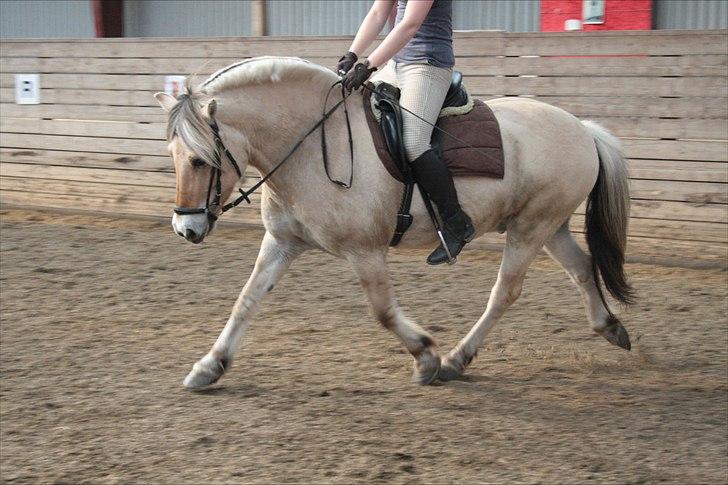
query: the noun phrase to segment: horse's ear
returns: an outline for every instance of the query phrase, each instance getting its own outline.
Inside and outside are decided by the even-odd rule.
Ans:
[[[167,112],[168,112],[177,104],[177,100],[172,96],[166,93],[162,92],[157,92],[154,96],[162,108]]]
[[[215,99],[213,97],[204,108],[204,110],[208,118],[213,118],[215,114],[217,107],[217,103]]]

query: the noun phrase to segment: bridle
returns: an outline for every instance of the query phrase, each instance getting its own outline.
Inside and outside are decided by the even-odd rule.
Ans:
[[[216,160],[214,160],[215,164],[211,166],[211,170],[206,199],[206,206],[203,208],[194,208],[174,207],[174,213],[181,215],[206,214],[209,222],[212,223],[218,219],[217,210],[220,205],[222,197],[222,163],[220,153],[224,153],[240,179],[242,176],[242,172],[237,161],[225,146],[221,139],[218,125],[214,119],[210,122],[210,127],[213,133],[216,148],[215,153]],[[213,184],[215,189],[214,197],[211,204],[210,198],[213,188]],[[230,208],[223,206],[220,213],[224,212]]]
[[[248,190],[238,189],[241,194],[234,201],[221,206],[222,196],[222,166],[221,153],[223,153],[235,170],[239,179],[243,176],[240,166],[234,157],[223,143],[217,123],[211,116],[210,127],[213,133],[216,148],[209,181],[205,208],[187,208],[178,206],[173,209],[174,213],[180,215],[206,214],[209,224],[213,223],[225,212],[237,206],[244,201],[251,205],[250,196],[272,176],[295,152],[311,133],[321,126],[321,146],[324,169],[329,180],[333,183],[345,189],[351,188],[353,180],[353,143],[348,111],[346,105],[347,96],[342,84],[342,99],[327,111],[325,109],[331,92],[337,84],[341,84],[341,79],[332,85],[326,95],[322,112],[322,117],[300,138],[288,153],[274,168],[252,187]],[[349,139],[351,169],[348,183],[332,179],[329,172],[327,149],[325,134],[325,122],[336,109],[343,104],[344,108]]]

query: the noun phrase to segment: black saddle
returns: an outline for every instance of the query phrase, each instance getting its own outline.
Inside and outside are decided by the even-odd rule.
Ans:
[[[402,174],[405,181],[405,189],[397,220],[397,226],[390,246],[396,246],[412,222],[412,217],[409,213],[409,209],[414,185],[404,147],[402,135],[402,114],[398,103],[400,96],[400,89],[381,81],[376,87],[373,93],[377,107],[381,114],[379,123],[388,152]],[[464,106],[468,100],[468,95],[462,83],[462,74],[458,71],[452,71],[451,83],[444,101],[442,108]],[[432,141],[435,148],[439,147],[439,130],[433,130]]]

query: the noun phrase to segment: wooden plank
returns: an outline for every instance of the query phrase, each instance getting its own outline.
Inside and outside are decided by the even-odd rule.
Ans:
[[[0,107],[0,112],[2,117],[27,118],[58,119],[92,120],[99,121],[128,121],[150,123],[166,123],[167,115],[158,105],[152,107],[87,105],[55,105],[51,104],[29,105],[17,105],[13,103],[2,103]]]
[[[174,204],[174,188],[160,188],[124,186],[85,182],[62,182],[37,179],[22,179],[4,176],[0,181],[0,203],[43,208],[86,209],[94,212],[103,211],[119,214],[133,214],[171,217]],[[256,198],[251,206],[247,205],[225,214],[225,221],[261,224],[259,202]]]
[[[92,137],[80,137],[56,135],[22,134],[4,133],[0,140],[0,146],[7,148],[57,150],[77,151],[81,150],[91,152],[119,154],[148,155],[167,156],[167,142],[159,140],[102,138]]]
[[[40,74],[40,84],[43,89],[100,89],[107,90],[122,87],[127,90],[164,91],[164,75],[99,74],[89,73],[82,75],[76,74]],[[0,87],[7,88],[14,88],[14,73],[3,72],[0,76]]]
[[[697,77],[693,78],[671,77],[596,77],[567,76],[555,77],[513,77],[491,76],[469,76],[464,80],[471,92],[488,95],[584,96],[606,96],[618,98],[622,96],[660,96],[689,97],[724,98],[728,96],[728,77]]]
[[[728,77],[681,77],[611,76],[508,77],[500,76],[468,76],[464,77],[466,85],[471,92],[491,96],[521,95],[544,96],[660,96],[705,98],[728,97]],[[150,105],[146,94],[139,98],[138,91],[152,94],[164,89],[164,76],[152,75],[87,74],[83,76],[67,74],[45,74],[41,80],[41,98],[44,103],[85,104],[104,104],[144,106]],[[14,78],[9,73],[3,76],[0,101],[5,102],[14,102]]]
[[[728,139],[728,119],[668,119],[633,117],[590,117],[590,119],[601,124],[617,136],[624,137],[691,139],[723,140]]]
[[[109,167],[76,167],[49,165],[40,167],[36,164],[0,163],[0,176],[33,179],[56,180],[84,182],[94,182],[110,184],[174,188],[176,181],[174,171],[116,170]],[[259,174],[252,169],[246,172],[246,179],[240,186],[256,183],[260,178]],[[254,194],[254,198],[259,196]]]
[[[41,89],[40,98],[42,103],[49,104],[92,105],[131,106],[159,106],[154,97],[155,90],[145,91],[115,90],[94,90],[72,89]],[[0,88],[0,102],[5,103],[13,103],[15,98],[14,90],[10,88]]]
[[[45,179],[41,178],[27,178],[2,176],[0,180],[0,186],[3,190],[24,192],[33,194],[70,195],[81,195],[114,200],[135,200],[149,202],[157,202],[168,205],[174,204],[175,194],[175,187],[161,187],[141,186],[83,181]]]
[[[538,56],[506,57],[496,56],[456,57],[455,69],[460,70],[465,75],[493,76],[498,75],[578,76],[642,76],[653,77],[670,76],[689,77],[712,76],[728,76],[728,55],[683,55],[681,56],[622,56],[614,57],[598,56],[584,57]]]
[[[7,163],[37,165],[46,165],[62,167],[97,168],[115,170],[124,170],[157,171],[174,173],[173,161],[168,156],[126,155],[84,152],[41,150],[28,150],[1,148],[0,153],[0,163]],[[246,184],[253,184],[260,179],[259,173],[253,168],[249,166],[245,172],[246,178]],[[33,170],[42,172],[43,168]]]
[[[623,31],[546,33],[542,32],[526,33],[505,33],[503,55],[511,56],[534,55],[567,56],[610,55],[640,55],[725,54],[728,50],[728,38],[725,34],[725,30],[694,31]]]
[[[728,161],[728,144],[724,141],[658,140],[636,139],[623,139],[622,140],[627,157],[631,159],[635,158],[648,159],[662,159],[708,161],[724,162]]]
[[[718,102],[709,98],[665,98],[653,96],[636,97],[632,96],[607,97],[597,96],[527,96],[559,107],[579,117],[619,117],[678,118],[723,119],[728,117],[728,103]],[[471,90],[469,91],[476,97],[489,97]]]
[[[61,194],[63,195],[10,191],[0,189],[0,204],[4,207],[13,206],[34,209],[60,209],[87,212],[99,215],[108,214],[113,217],[117,217],[121,215],[134,216],[146,216],[157,217],[172,220],[172,205],[155,202],[141,202],[134,200],[121,200],[117,202],[113,200],[86,196],[81,194],[75,195]],[[221,223],[229,223],[262,226],[260,212],[257,208],[247,207],[226,213]]]
[[[728,165],[724,162],[704,162],[669,160],[652,160],[634,159],[629,161],[629,172],[631,178],[662,180],[671,180],[701,182],[717,182],[728,183]]]
[[[47,194],[55,196],[66,195],[79,195],[101,199],[107,199],[117,201],[136,201],[142,203],[158,203],[164,215],[173,207],[175,196],[175,187],[135,185],[119,183],[108,183],[93,181],[81,181],[34,178],[12,177],[2,176],[0,180],[0,186],[3,190],[21,192],[32,194]],[[251,196],[252,206],[258,207],[260,202],[260,195],[256,193]]]
[[[658,219],[685,221],[710,222],[728,224],[728,208],[723,204],[706,204],[670,201],[648,200],[639,200],[633,199],[631,202],[631,216],[635,218],[646,219]],[[575,214],[583,215],[585,213],[586,201],[576,209]]]
[[[0,117],[0,132],[9,133],[29,133],[53,135],[63,135],[122,138],[135,138],[165,140],[166,130],[166,123],[143,123],[108,121],[80,121],[58,120],[47,120]]]
[[[704,204],[707,203],[724,204],[728,203],[728,185],[723,183],[689,182],[658,180],[652,180],[632,179],[630,182],[630,195],[632,199],[674,201],[679,201]]]
[[[631,203],[631,216],[640,219],[654,219],[684,221],[708,222],[728,224],[728,207],[722,204],[709,204],[646,200],[633,200]]]
[[[650,77],[671,76],[687,77],[720,76],[728,75],[728,55],[686,55],[680,56],[558,57],[540,56],[506,57],[494,55],[461,56],[456,52],[456,68],[468,76],[524,75],[557,76],[646,76]],[[0,71],[5,73],[2,87],[11,87],[12,73],[64,73],[72,75],[84,74],[151,75],[184,74],[197,73],[201,78],[233,63],[245,59],[241,57],[207,58],[77,58],[0,57]],[[322,57],[307,57],[309,61],[328,67],[335,65],[338,57],[330,55]],[[42,86],[59,88],[57,79],[42,77]]]
[[[39,169],[39,165],[10,163],[0,163],[0,177],[12,177],[33,178],[56,181],[96,182],[110,184],[138,185],[156,187],[175,188],[175,174],[170,172],[130,170],[116,170],[104,168],[87,168],[56,166],[45,166]]]
[[[684,221],[675,221],[655,219],[648,219],[630,218],[628,233],[631,236],[659,239],[719,243],[725,243],[728,239],[728,225],[720,223]],[[570,226],[573,231],[583,232],[583,216],[573,215]]]
[[[174,172],[172,160],[169,156],[127,155],[72,151],[62,151],[15,148],[0,148],[0,163],[17,163],[41,165],[51,165],[75,167],[102,168],[117,170],[136,170]]]

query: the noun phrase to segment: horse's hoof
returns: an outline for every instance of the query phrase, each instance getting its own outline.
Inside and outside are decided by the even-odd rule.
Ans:
[[[441,360],[439,354],[435,351],[430,351],[426,354],[420,355],[415,361],[414,366],[414,370],[412,378],[412,382],[421,385],[429,385],[437,379],[439,374]]]
[[[450,381],[462,377],[468,364],[472,361],[473,356],[467,357],[464,356],[461,351],[452,350],[447,356],[442,358],[442,361],[438,378],[443,381]]]
[[[621,323],[615,316],[610,316],[605,327],[598,331],[607,341],[626,350],[631,350],[631,344],[628,332]]]
[[[224,373],[227,367],[226,362],[208,355],[195,363],[191,371],[184,379],[183,384],[186,388],[194,390],[201,389],[217,382]]]

